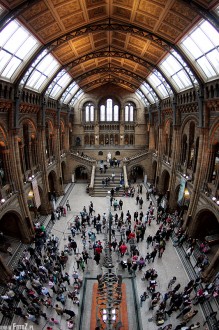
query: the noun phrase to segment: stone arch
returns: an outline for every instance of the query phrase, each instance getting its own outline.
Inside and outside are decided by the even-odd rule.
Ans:
[[[219,222],[217,214],[208,208],[202,208],[202,209],[198,211],[193,222],[194,224],[192,232],[192,236],[193,236],[201,240],[202,240],[207,236],[217,234],[219,234]]]
[[[14,211],[8,211],[1,217],[0,224],[0,231],[3,232],[4,235],[16,238],[23,241],[24,239],[22,232],[23,232],[22,229],[21,221],[22,221],[20,214]]]
[[[56,193],[58,190],[58,181],[56,172],[52,170],[48,175],[48,180],[50,192],[52,194]]]
[[[169,186],[170,176],[169,172],[165,169],[165,171],[164,169],[161,175],[161,179],[160,182],[159,189],[161,193],[166,194],[166,193],[169,189]]]
[[[99,156],[103,156],[103,151],[99,151],[98,154]]]
[[[139,164],[135,164],[137,165],[133,165],[129,170],[128,177],[129,181],[134,183],[139,182],[143,182],[144,178],[145,170],[143,166]]]
[[[83,165],[79,165],[77,166],[76,167],[74,172],[75,176],[75,181],[86,182],[88,181],[89,177],[89,172],[87,167]]]
[[[115,154],[117,156],[121,155],[120,154],[120,151],[116,151]]]

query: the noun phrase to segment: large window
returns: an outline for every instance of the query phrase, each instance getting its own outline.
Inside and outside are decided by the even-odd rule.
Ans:
[[[113,99],[107,99],[105,102],[100,105],[100,121],[105,121],[110,122],[115,121],[119,121],[119,107]]]
[[[94,120],[94,108],[93,104],[89,103],[85,105],[85,122],[93,122]]]
[[[125,121],[128,122],[133,122],[134,120],[134,105],[132,103],[128,103],[125,107]]]
[[[219,72],[219,34],[213,26],[208,22],[204,21],[197,27],[181,42],[181,46],[186,53],[190,56],[199,70],[202,74],[205,80],[218,76]]]
[[[23,27],[16,21],[12,21],[1,31],[0,36],[0,76],[9,79],[13,79],[22,67],[25,62],[34,52],[40,45],[40,43]]]

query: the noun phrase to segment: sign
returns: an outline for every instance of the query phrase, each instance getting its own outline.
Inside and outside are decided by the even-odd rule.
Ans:
[[[32,181],[33,196],[35,201],[35,205],[38,210],[38,208],[41,204],[41,201],[38,188],[37,180],[35,177]]]

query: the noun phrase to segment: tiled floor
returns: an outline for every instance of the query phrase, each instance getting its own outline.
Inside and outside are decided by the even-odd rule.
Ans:
[[[67,243],[67,238],[70,234],[69,225],[73,220],[75,216],[80,214],[84,206],[88,209],[91,199],[94,205],[95,214],[109,213],[110,209],[109,196],[92,198],[85,192],[86,188],[86,184],[76,183],[69,197],[71,207],[71,211],[67,211],[67,217],[57,220],[52,230],[53,234],[59,237],[60,241],[60,252]],[[154,263],[147,266],[141,271],[137,271],[135,279],[139,297],[146,290],[147,282],[141,280],[146,269],[153,267],[158,271],[158,285],[157,289],[163,294],[167,291],[167,284],[173,276],[177,276],[177,283],[180,282],[182,289],[189,281],[183,267],[173,246],[169,240],[162,258],[156,258]],[[150,299],[147,299],[143,306],[139,307],[142,320],[142,324],[143,330],[152,330],[157,329],[155,322],[150,320],[156,311],[149,311],[150,303]],[[101,261],[98,267],[92,257],[88,263],[84,273],[79,270],[79,273],[82,278],[85,275],[93,277],[101,273]],[[133,218],[133,214],[138,208],[135,202],[135,198],[122,197],[123,203],[123,209],[124,215],[129,210]],[[67,330],[66,316],[59,317],[52,308],[45,310],[48,316],[53,316],[59,321],[59,325],[56,325],[51,328]],[[83,318],[83,327],[79,330],[90,330],[90,312],[91,304],[89,298],[92,294],[86,295],[86,303],[90,304]],[[117,253],[113,251],[113,258],[118,273],[128,276],[127,270],[122,270],[119,264],[120,259]],[[66,269],[70,274],[77,268],[74,255],[69,257]],[[146,229],[145,238],[150,234],[154,235],[158,228],[155,221]],[[173,323],[173,328],[180,323],[180,319],[176,320],[177,312],[174,312],[170,318],[166,320],[165,324]],[[147,250],[145,240],[137,245],[141,255],[145,257],[146,253],[151,250]],[[48,325],[44,319],[41,319],[39,325],[32,324],[34,330],[46,329]],[[201,310],[199,310],[199,306],[195,306],[200,312],[195,316],[189,324],[200,320],[203,324],[203,318]],[[72,303],[68,298],[65,308],[72,309],[78,314],[78,307]],[[143,201],[144,199],[143,209],[144,215],[148,207],[149,203],[146,199],[145,188],[143,188]],[[78,243],[79,252],[82,252],[82,245],[80,235],[76,235],[76,239]],[[23,324],[23,320],[16,318],[12,321],[18,324]],[[103,234],[99,234],[97,238],[103,241]],[[135,330],[132,324],[128,330]],[[120,239],[120,233],[116,232],[117,238]],[[53,305],[57,303],[54,296]],[[70,288],[72,288],[73,280],[71,280]],[[115,213],[112,208],[111,213]],[[77,325],[77,316],[76,318],[76,327]],[[125,255],[124,259],[129,256]]]

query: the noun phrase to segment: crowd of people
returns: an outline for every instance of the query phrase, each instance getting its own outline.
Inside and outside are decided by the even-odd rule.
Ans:
[[[94,261],[97,266],[101,263],[103,252],[102,234],[107,226],[107,214],[99,212],[91,200],[88,206],[84,206],[81,212],[73,218],[68,229],[70,233],[63,249],[59,249],[59,239],[53,234],[47,233],[46,229],[40,222],[35,223],[35,242],[25,250],[11,279],[7,286],[5,294],[1,296],[1,302],[0,310],[4,316],[9,317],[15,315],[38,324],[42,318],[45,322],[45,329],[52,330],[54,326],[60,323],[60,317],[65,316],[66,324],[65,329],[73,329],[75,325],[75,317],[77,313],[77,309],[80,304],[79,294],[83,279],[83,274],[89,262],[91,268]],[[117,254],[118,263],[122,270],[132,276],[140,274],[146,289],[141,296],[141,303],[148,299],[148,311],[154,311],[154,322],[164,330],[173,329],[191,330],[202,327],[199,322],[188,324],[198,312],[195,306],[218,295],[219,289],[219,274],[212,283],[202,284],[201,273],[184,285],[177,281],[177,276],[173,276],[167,284],[165,293],[159,290],[159,282],[165,279],[159,279],[159,273],[154,265],[156,259],[161,259],[165,253],[167,245],[172,245],[171,237],[175,239],[173,246],[181,246],[185,241],[188,245],[187,252],[188,258],[192,256],[195,241],[185,235],[180,226],[181,222],[177,212],[170,214],[156,208],[151,201],[147,203],[148,207],[143,209],[139,205],[141,198],[143,201],[143,192],[142,185],[133,186],[134,192],[135,204],[140,210],[124,210],[122,197],[118,202],[112,192],[110,202],[113,207],[111,220],[112,238],[110,248],[113,253]],[[68,199],[65,206],[59,206],[51,215],[51,222],[55,222],[66,216],[66,212],[71,211],[70,203]],[[204,241],[200,246],[200,258],[195,266],[204,266],[204,260],[208,249]],[[69,259],[75,262],[74,272],[70,273],[67,269]],[[169,322],[173,317],[179,322],[175,328],[171,323],[164,325],[168,318]],[[154,234],[148,233],[148,227],[153,227]]]

